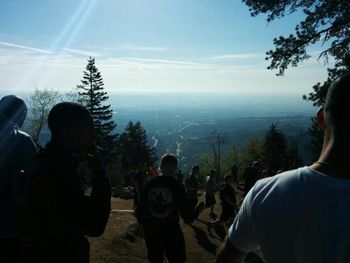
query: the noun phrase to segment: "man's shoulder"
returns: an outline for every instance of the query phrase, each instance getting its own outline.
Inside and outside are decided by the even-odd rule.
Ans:
[[[304,176],[307,171],[305,167],[300,168],[288,171],[269,177],[258,180],[254,186],[251,190],[252,191],[252,195],[256,196],[261,194],[263,197],[267,194],[272,194],[286,192],[291,191],[300,187],[304,180],[303,181]]]

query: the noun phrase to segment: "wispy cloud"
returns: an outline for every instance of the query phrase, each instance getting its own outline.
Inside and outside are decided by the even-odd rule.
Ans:
[[[107,47],[103,49],[108,50],[122,50],[139,51],[145,51],[158,52],[167,51],[168,49],[167,47],[153,46],[145,46],[129,44],[126,44],[124,45],[112,47]]]
[[[74,49],[68,48],[63,48],[63,51],[69,52],[70,53],[84,56],[88,56],[97,57],[101,55],[101,54],[96,52],[85,50]]]
[[[239,54],[240,53],[236,54],[227,54],[218,56],[206,57],[201,59],[206,60],[230,60],[243,59],[260,58],[265,56],[264,54],[256,53],[243,53]]]
[[[52,54],[52,51],[36,48],[22,45],[12,43],[4,42],[0,41],[0,45],[9,47],[22,49],[32,51],[41,53]]]

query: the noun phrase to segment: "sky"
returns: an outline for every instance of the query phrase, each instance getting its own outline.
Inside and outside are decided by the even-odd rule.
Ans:
[[[326,78],[326,65],[316,59],[321,47],[315,46],[310,49],[311,59],[294,68],[288,69],[284,77],[275,77],[276,71],[267,70],[268,63],[265,59],[265,52],[273,48],[273,38],[282,35],[289,35],[303,16],[300,12],[268,24],[263,16],[251,17],[247,6],[239,0],[105,0],[10,0],[0,0],[0,90],[23,90],[30,91],[36,88],[49,88],[61,91],[71,90],[79,84],[89,56],[93,56],[104,80],[105,89],[110,92],[190,92],[247,93],[304,94],[310,92],[312,85]]]

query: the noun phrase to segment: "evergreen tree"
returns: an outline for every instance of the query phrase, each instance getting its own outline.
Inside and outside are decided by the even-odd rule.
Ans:
[[[142,126],[140,122],[138,121],[134,123],[130,121],[124,131],[120,136],[119,141],[119,150],[122,157],[122,165],[124,169],[129,170],[136,168],[140,162],[145,162],[149,165],[153,165],[156,160],[156,155],[155,148],[151,148],[147,143],[147,134],[145,130]]]
[[[104,86],[103,79],[98,69],[95,65],[95,59],[90,57],[89,56],[88,62],[81,81],[81,85],[77,85],[77,89],[82,91],[78,91],[79,97],[79,102],[88,109],[95,123],[96,135],[96,144],[102,147],[102,156],[106,163],[111,163],[116,156],[117,135],[113,133],[116,125],[112,119],[113,112],[109,104],[104,104],[108,99],[107,92],[104,91]]]
[[[307,51],[308,47],[318,42],[322,44],[323,49],[318,58],[323,58],[327,64],[330,57],[335,62],[333,67],[328,69],[328,79],[322,83],[318,83],[312,87],[313,91],[303,97],[306,100],[313,102],[313,105],[318,107],[323,106],[326,96],[328,88],[333,81],[346,72],[350,70],[350,6],[349,1],[345,0],[272,0],[268,1],[264,0],[243,0],[244,3],[249,6],[252,17],[261,14],[267,14],[267,20],[269,23],[276,19],[283,18],[286,14],[290,14],[300,10],[305,14],[303,19],[295,28],[295,33],[288,36],[281,36],[274,39],[275,49],[267,52],[267,59],[271,61],[268,69],[278,69],[278,75],[283,75],[286,69],[290,66],[296,67],[301,62],[311,57]],[[308,132],[312,138],[310,146],[313,155],[320,152],[320,142],[322,142],[323,133],[318,127],[314,119],[312,119],[312,125]]]
[[[279,170],[285,168],[287,151],[287,140],[284,134],[277,129],[277,124],[272,124],[265,136],[264,144],[263,149],[264,147],[263,154],[263,162],[264,166],[274,172]]]

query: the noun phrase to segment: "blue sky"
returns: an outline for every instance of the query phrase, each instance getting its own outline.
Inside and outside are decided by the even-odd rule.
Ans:
[[[290,93],[303,94],[310,91],[313,84],[326,78],[326,67],[322,61],[317,61],[317,53],[321,47],[311,47],[310,52],[315,55],[297,68],[286,71],[285,77],[276,77],[274,71],[266,70],[265,52],[273,47],[273,37],[290,34],[303,15],[298,13],[268,24],[263,16],[251,18],[248,8],[240,1],[178,0],[50,0],[43,1],[35,0],[2,0],[0,13],[0,89],[20,89],[31,90],[36,87],[69,90],[79,84],[88,56],[96,57],[96,66],[101,70],[107,91],[124,92],[170,91],[187,92],[233,92]]]

